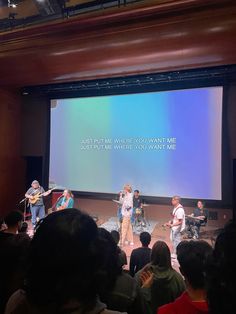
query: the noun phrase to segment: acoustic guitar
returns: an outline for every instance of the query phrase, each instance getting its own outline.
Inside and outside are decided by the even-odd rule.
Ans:
[[[29,203],[32,205],[36,204],[36,203],[40,198],[41,197],[46,193],[49,191],[52,191],[56,189],[58,187],[54,187],[54,188],[47,191],[43,193],[41,193],[39,192],[32,196],[34,197],[32,199],[28,199]]]
[[[63,205],[62,205],[56,208],[57,211],[63,210],[68,207],[67,206],[66,204],[65,204]]]

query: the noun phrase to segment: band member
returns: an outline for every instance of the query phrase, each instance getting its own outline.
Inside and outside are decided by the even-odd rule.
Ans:
[[[43,198],[51,193],[51,190],[47,190],[49,191],[45,192],[44,188],[40,186],[39,182],[36,180],[34,180],[31,185],[31,188],[29,188],[25,195],[26,198],[29,199],[30,204],[30,208],[32,217],[32,222],[33,228],[35,228],[37,220],[37,216],[40,220],[41,219],[45,217],[45,208]]]
[[[132,189],[130,185],[126,184],[124,187],[124,191],[120,193],[120,201],[122,204],[121,212],[122,214],[121,236],[121,245],[125,245],[123,244],[126,243],[131,245],[135,244],[133,242],[133,232],[132,227],[131,220],[133,205],[133,196]]]
[[[189,237],[195,239],[199,239],[200,227],[206,225],[208,217],[208,210],[204,208],[204,202],[200,200],[197,203],[197,209],[196,207],[191,215],[194,219],[195,220],[191,220],[191,218],[186,220],[187,228],[187,232]]]
[[[176,249],[178,245],[181,241],[181,233],[185,228],[185,212],[183,206],[180,204],[181,200],[180,196],[174,196],[172,199],[172,204],[174,207],[172,213],[172,220],[171,220],[167,223],[165,225],[171,228],[170,238],[172,242],[173,248],[173,252],[175,256],[176,253]]]
[[[134,192],[133,203],[133,209],[135,224],[137,223],[141,223],[144,226],[146,226],[146,223],[144,215],[144,210],[142,205],[143,203],[142,199],[141,199],[139,190],[135,190]]]
[[[71,191],[67,189],[65,189],[62,195],[58,201],[56,205],[56,210],[62,210],[68,208],[73,208],[74,204],[74,197]]]

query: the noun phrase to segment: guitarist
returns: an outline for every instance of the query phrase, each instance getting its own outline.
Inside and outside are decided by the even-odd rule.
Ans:
[[[44,188],[40,186],[38,181],[36,180],[34,180],[31,185],[31,188],[29,188],[25,195],[26,198],[32,201],[36,197],[34,196],[39,195],[38,199],[34,204],[30,204],[30,208],[32,217],[32,222],[33,228],[35,228],[37,220],[37,216],[40,220],[41,219],[45,217],[45,208],[44,204],[43,197],[48,195],[52,192],[49,189],[46,193],[44,189]]]
[[[170,237],[173,247],[173,252],[172,256],[176,258],[176,249],[178,245],[181,241],[181,233],[185,228],[185,211],[183,207],[180,202],[181,202],[181,197],[176,195],[172,197],[172,204],[174,208],[173,207],[172,216],[172,220],[165,224],[163,225],[169,227],[171,230]]]
[[[65,189],[62,195],[58,201],[56,205],[56,210],[62,210],[68,208],[73,208],[74,206],[74,198],[73,194],[70,190],[66,189]]]

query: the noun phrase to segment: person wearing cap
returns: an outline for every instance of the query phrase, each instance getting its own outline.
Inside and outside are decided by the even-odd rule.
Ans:
[[[40,186],[39,182],[36,180],[34,180],[31,185],[31,186],[28,190],[25,195],[26,198],[30,200],[33,200],[35,195],[39,193],[39,197],[37,201],[33,204],[30,204],[30,208],[32,217],[32,222],[33,228],[35,228],[37,220],[37,216],[40,219],[44,218],[45,214],[45,208],[44,204],[43,197],[48,195],[52,192],[49,189],[46,193],[44,189],[44,188]]]

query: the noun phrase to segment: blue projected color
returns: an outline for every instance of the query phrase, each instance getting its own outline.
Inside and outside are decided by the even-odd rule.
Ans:
[[[73,190],[94,192],[115,193],[119,191],[125,183],[131,184],[134,189],[139,189],[143,195],[170,197],[177,194],[182,197],[221,200],[221,141],[222,119],[222,87],[202,88],[138,94],[55,100],[52,101],[51,122],[50,171],[50,185],[57,184],[62,188],[66,187]]]

